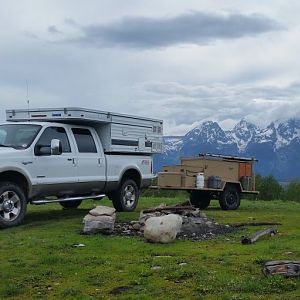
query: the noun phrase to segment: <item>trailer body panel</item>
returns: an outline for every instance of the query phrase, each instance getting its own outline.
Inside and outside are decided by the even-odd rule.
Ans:
[[[241,157],[203,154],[198,157],[182,157],[180,165],[164,166],[161,172],[158,173],[158,187],[164,189],[173,188],[171,189],[188,190],[199,190],[215,192],[220,192],[224,190],[227,184],[234,185],[239,189],[241,193],[250,194],[255,194],[259,193],[255,189],[255,176],[253,172],[253,164],[256,160],[253,158],[243,158]],[[204,187],[201,188],[197,187],[197,174],[203,174],[204,178]],[[217,180],[221,180],[221,182],[216,189],[216,184],[212,184],[214,179]]]

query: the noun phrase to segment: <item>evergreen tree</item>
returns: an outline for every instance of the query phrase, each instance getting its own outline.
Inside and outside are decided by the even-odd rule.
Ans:
[[[283,195],[283,188],[278,182],[272,175],[264,177],[258,174],[257,176],[256,174],[256,188],[260,193],[258,197],[263,200],[270,200],[281,199]]]

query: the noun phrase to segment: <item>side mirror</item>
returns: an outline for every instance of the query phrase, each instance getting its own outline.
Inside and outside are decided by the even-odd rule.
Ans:
[[[51,155],[61,155],[62,153],[62,144],[60,140],[56,139],[52,139],[51,142]]]

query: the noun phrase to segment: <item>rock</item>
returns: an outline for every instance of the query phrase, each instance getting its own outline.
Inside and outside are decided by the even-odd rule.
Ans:
[[[178,215],[174,214],[169,214],[169,215],[158,217],[151,217],[145,221],[144,235],[145,239],[151,242],[162,243],[168,243],[172,241],[176,238],[178,232],[180,231],[182,223],[182,217]]]
[[[141,211],[139,219],[139,223],[143,225],[145,224],[146,220],[152,217],[156,217],[157,215],[154,213],[150,213],[144,214],[143,211]]]
[[[97,233],[103,233],[108,234],[113,232],[114,228],[115,218],[116,218],[115,214],[111,216],[104,215],[98,216],[94,216],[89,214],[84,217],[83,221],[84,225],[84,230],[82,231],[86,234]]]
[[[81,247],[85,247],[85,244],[74,244],[73,247],[77,247],[77,248]]]
[[[177,264],[182,267],[183,266],[187,265],[187,263],[184,262]]]
[[[129,230],[125,230],[124,229],[123,234],[130,235],[131,233],[131,231]]]
[[[160,270],[161,268],[161,266],[154,266],[150,268],[153,270]]]
[[[138,223],[136,223],[132,225],[133,229],[137,231],[139,231],[141,229],[142,225]]]
[[[207,218],[206,214],[204,212],[200,211],[199,216],[202,218]]]
[[[101,216],[105,215],[107,216],[111,216],[116,213],[114,212],[117,211],[113,208],[105,206],[95,206],[97,207],[89,211],[89,214],[93,216]]]

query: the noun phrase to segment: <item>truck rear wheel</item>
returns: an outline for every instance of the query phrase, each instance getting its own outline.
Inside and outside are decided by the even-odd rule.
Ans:
[[[230,187],[226,187],[220,197],[219,201],[220,207],[224,210],[236,210],[240,205],[240,194],[239,190],[236,187],[232,186],[228,186]]]
[[[190,201],[192,205],[198,208],[202,209],[206,209],[210,204],[211,199],[209,194],[208,193],[204,193],[200,191],[191,191],[190,196]]]
[[[27,203],[25,195],[22,189],[17,185],[11,182],[4,182],[0,184],[0,228],[6,228],[16,226],[20,224],[23,220],[25,216],[27,207]]]
[[[131,179],[126,179],[121,182],[121,183],[119,187],[116,191],[112,193],[111,198],[114,206],[117,211],[122,211],[129,212],[134,211],[138,203],[139,195],[139,190],[137,185],[135,181]]]
[[[59,203],[63,208],[68,209],[76,208],[81,204],[82,200],[74,200],[70,201],[60,201]]]

